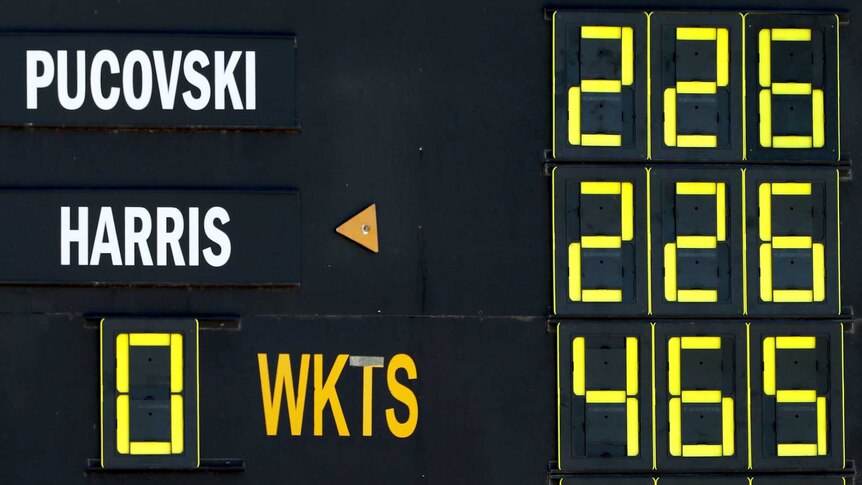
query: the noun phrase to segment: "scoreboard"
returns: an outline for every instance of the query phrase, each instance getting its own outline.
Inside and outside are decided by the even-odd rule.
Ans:
[[[837,14],[776,12],[665,12],[583,11],[549,10],[552,29],[554,146],[551,152],[554,304],[557,342],[558,461],[561,483],[591,483],[589,473],[618,473],[619,477],[591,479],[596,483],[674,483],[676,474],[714,474],[710,483],[781,483],[783,473],[822,473],[823,483],[843,483],[849,473],[845,444],[844,320],[850,316],[841,299],[840,182],[847,167],[840,150],[839,34],[841,19]]]
[[[850,23],[862,7],[852,2],[649,3],[518,0],[453,2],[174,1],[38,0],[6,4],[0,19],[0,361],[0,484],[245,483],[647,485],[852,485],[862,449],[860,342],[854,311],[862,284],[855,213],[862,207],[851,158],[862,149],[856,133],[859,31]]]

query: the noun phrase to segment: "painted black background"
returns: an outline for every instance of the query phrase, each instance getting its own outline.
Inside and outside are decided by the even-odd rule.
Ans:
[[[103,29],[120,31],[112,34],[87,32],[78,33],[10,32],[0,36],[0,54],[4,74],[0,80],[0,125],[11,125],[103,127],[185,127],[299,129],[295,108],[295,38],[287,36],[235,36],[150,34],[127,34],[119,24]],[[216,49],[225,51],[225,66],[234,50],[243,52],[234,71],[234,75],[242,103],[246,107],[245,51],[255,51],[256,77],[256,110],[234,110],[229,94],[225,90],[225,110],[215,110],[214,66]],[[138,49],[144,51],[151,63],[153,89],[149,105],[137,112],[128,107],[122,87],[124,59],[129,52]],[[70,96],[77,94],[77,49],[86,51],[86,92],[84,104],[78,110],[67,110],[59,104],[57,92],[57,50],[67,50],[68,86]],[[38,90],[38,109],[27,110],[26,50],[44,50],[50,53],[54,61],[54,79],[51,85]],[[111,74],[107,65],[102,66],[102,92],[106,97],[112,87],[120,88],[118,103],[110,110],[102,110],[95,105],[90,88],[90,68],[94,55],[102,49],[108,49],[118,56],[120,73]],[[210,86],[210,97],[207,107],[197,112],[187,107],[182,97],[187,89],[197,98],[201,92],[186,80],[182,67],[189,52],[196,49],[202,50],[210,62],[207,67],[195,63],[195,70],[205,76]],[[173,110],[163,110],[152,50],[164,51],[166,75],[170,78],[175,49],[182,52]],[[140,94],[141,70],[136,66],[134,76],[136,88],[135,94]],[[52,30],[46,24],[40,30]],[[162,30],[161,26],[146,30]],[[77,30],[69,24],[69,30]]]
[[[547,462],[555,456],[554,338],[544,330],[551,297],[550,181],[542,172],[542,151],[551,144],[551,25],[542,19],[543,0],[341,1],[88,1],[4,0],[0,29],[18,29],[294,32],[297,36],[297,103],[303,134],[0,130],[0,173],[7,186],[178,187],[295,186],[302,190],[302,289],[0,288],[0,380],[0,454],[6,461],[0,473],[4,483],[322,483],[452,483],[539,484],[546,478]],[[201,456],[246,458],[246,472],[235,474],[86,475],[86,459],[98,455],[98,334],[82,327],[83,314],[128,313],[235,313],[244,315],[242,332],[201,332]],[[414,437],[401,441],[387,435],[375,415],[375,438],[337,438],[330,417],[324,437],[265,436],[256,359],[257,352],[324,353],[330,366],[335,353],[390,356],[401,351],[412,354],[418,366],[419,426]],[[862,190],[853,182],[843,186],[844,298],[854,304],[862,287],[855,250],[862,242],[855,215],[862,206]],[[862,153],[858,135],[858,97],[853,80],[862,75],[862,50],[842,48],[844,151]],[[861,457],[860,419],[853,410],[862,397],[860,339],[847,335],[848,457]],[[373,201],[378,204],[381,252],[377,256],[333,233],[334,227]],[[653,5],[668,8],[719,7],[729,9],[776,8],[777,2],[711,2],[676,0]],[[338,390],[350,423],[357,423],[358,378]],[[641,7],[645,4],[609,0],[602,2],[559,1],[555,6]],[[844,47],[862,43],[862,29],[844,29]],[[845,0],[818,6],[861,11],[857,3]],[[784,8],[811,8],[810,1],[780,1]]]
[[[260,286],[300,284],[300,197],[298,192],[273,191],[149,190],[82,190],[0,190],[0,232],[6,234],[0,247],[0,281],[5,283],[80,284],[229,285],[247,285]],[[61,266],[61,207],[69,207],[71,229],[82,228],[78,215],[78,207],[88,207],[88,254],[92,254],[102,207],[111,207],[123,264],[115,267],[109,254],[102,254],[98,265],[78,265],[78,243],[70,244],[70,265]],[[178,266],[169,247],[166,266],[157,266],[157,207],[173,207],[181,212],[184,224],[180,244],[184,265]],[[125,255],[125,207],[142,207],[150,214],[152,228],[147,243],[153,265],[144,266],[136,249],[133,266],[129,266]],[[204,226],[205,213],[213,207],[223,207],[231,220],[218,222],[213,225],[230,239],[230,257],[224,265],[215,268],[208,263],[201,252],[207,247],[219,255],[222,249],[207,237]],[[199,266],[191,266],[189,257],[190,207],[198,207]],[[172,224],[166,230],[176,230]]]

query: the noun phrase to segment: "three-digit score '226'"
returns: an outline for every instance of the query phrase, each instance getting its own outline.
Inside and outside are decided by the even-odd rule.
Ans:
[[[693,317],[763,315],[782,316],[810,315],[833,316],[841,314],[838,221],[839,206],[837,169],[786,167],[779,171],[769,168],[614,167],[581,165],[556,167],[553,172],[554,313],[563,316],[614,316],[681,315]]]
[[[560,10],[553,14],[553,159],[558,160],[648,160],[729,161],[756,160],[835,161],[840,160],[839,107],[838,16],[822,14],[748,13],[732,12],[576,12]]]

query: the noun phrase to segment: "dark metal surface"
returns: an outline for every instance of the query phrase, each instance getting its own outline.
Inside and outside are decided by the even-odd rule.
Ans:
[[[15,129],[0,131],[0,171],[5,187],[298,187],[302,193],[302,286],[296,289],[0,287],[0,422],[0,454],[8,463],[0,474],[2,483],[387,483],[466,483],[523,484],[547,482],[548,464],[556,456],[555,343],[545,324],[552,298],[551,266],[550,180],[543,172],[543,151],[551,145],[551,27],[542,17],[544,6],[596,7],[598,2],[474,1],[277,2],[273,1],[4,1],[0,29],[294,33],[297,37],[297,109],[303,128],[301,135],[251,132],[133,132]],[[202,457],[244,459],[245,471],[235,473],[124,474],[87,472],[88,459],[99,458],[99,333],[84,326],[84,316],[109,314],[240,315],[240,332],[200,331],[200,420]],[[418,379],[409,383],[419,399],[419,423],[414,435],[400,440],[387,432],[383,408],[393,407],[383,372],[375,376],[374,436],[361,436],[362,371],[347,367],[337,387],[352,436],[340,438],[327,411],[321,437],[311,433],[311,398],[301,436],[290,436],[284,413],[278,436],[266,436],[257,354],[266,354],[272,367],[278,353],[321,354],[328,370],[337,354],[384,356],[407,353],[416,361]],[[842,152],[859,153],[856,77],[860,76],[862,29],[843,29]],[[862,195],[855,182],[842,186],[843,300],[854,305],[862,288],[857,251],[862,235],[855,225]],[[862,457],[861,420],[853,410],[862,397],[860,338],[852,331],[846,337],[848,459]],[[372,202],[377,202],[381,253],[375,255],[333,233],[338,223]],[[809,9],[810,1],[734,2],[669,1],[651,5],[606,0],[600,8]],[[815,6],[858,13],[859,4],[845,0]]]

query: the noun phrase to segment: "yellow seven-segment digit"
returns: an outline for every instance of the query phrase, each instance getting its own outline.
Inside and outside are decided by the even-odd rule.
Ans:
[[[692,457],[710,457],[733,456],[735,452],[734,437],[735,430],[734,401],[732,397],[722,395],[722,390],[687,390],[681,388],[681,352],[695,350],[720,351],[722,344],[721,336],[684,336],[668,338],[668,393],[670,397],[668,401],[669,418],[668,425],[668,443],[671,456]],[[684,444],[682,440],[682,408],[684,404],[719,404],[722,418],[721,442],[716,444]]]
[[[718,301],[718,289],[678,288],[678,280],[677,249],[716,249],[719,242],[724,242],[726,238],[726,187],[724,182],[675,182],[675,192],[677,196],[711,195],[715,197],[716,203],[715,235],[677,235],[675,241],[666,243],[664,247],[664,299],[669,302],[692,303],[714,302]]]
[[[813,301],[825,301],[825,249],[823,243],[814,243],[812,246],[812,251],[813,255],[812,260],[813,271],[812,294]]]
[[[639,410],[637,398],[632,398],[630,397],[626,399],[627,415],[627,456],[639,456]]]
[[[668,382],[668,392],[672,395],[681,395],[681,371],[680,365],[681,361],[681,348],[680,337],[673,337],[669,339],[668,346],[668,365],[669,369]]]
[[[581,26],[581,37],[587,39],[621,39],[621,28],[618,26]]]
[[[584,396],[586,392],[585,389],[585,337],[577,337],[573,339],[573,391],[575,395]]]
[[[613,195],[621,193],[621,182],[605,182],[585,181],[580,183],[580,191],[582,195]]]
[[[615,134],[583,134],[581,137],[581,141],[584,146],[621,146],[621,135]]]
[[[679,289],[677,292],[677,299],[679,302],[686,303],[715,302],[718,298],[718,294],[717,290],[701,289]]]
[[[634,84],[634,32],[632,27],[622,26],[581,26],[581,39],[619,39],[621,51],[620,79],[581,79],[580,85],[568,87],[568,141],[570,145],[593,146],[622,146],[622,135],[609,133],[582,133],[581,112],[581,93],[620,93],[623,86],[628,86]]]
[[[586,390],[586,401],[588,404],[595,403],[601,404],[602,403],[614,403],[621,404],[626,402],[626,392],[623,390]]]
[[[771,336],[764,337],[762,342],[763,368],[763,393],[767,396],[774,396],[776,405],[785,404],[803,403],[815,405],[817,425],[816,443],[777,443],[775,452],[777,456],[788,457],[827,455],[828,422],[827,417],[827,400],[825,396],[818,396],[816,389],[777,389],[777,354],[783,350],[804,350],[816,352],[817,348],[816,338],[812,336]]]
[[[183,389],[183,369],[182,334],[170,334],[170,354],[171,376],[171,393],[180,393]]]
[[[121,393],[129,393],[129,334],[123,333],[116,336],[116,390]]]
[[[722,405],[722,456],[734,456],[734,433],[735,429],[734,420],[734,402],[732,398],[727,397],[723,397],[721,401]]]
[[[568,140],[571,145],[579,145],[581,141],[581,122],[580,115],[581,111],[580,106],[580,87],[574,86],[569,88],[568,93]]]
[[[618,234],[604,234],[582,235],[579,241],[569,243],[568,250],[568,296],[571,301],[580,301],[594,303],[619,302],[623,300],[622,289],[610,288],[584,288],[582,281],[583,276],[581,262],[583,250],[590,249],[621,249],[623,242],[631,241],[634,237],[634,191],[632,182],[587,181],[581,181],[580,186],[580,196],[607,195],[620,195],[620,229]]]
[[[676,84],[677,93],[682,94],[715,94],[717,89],[715,82],[699,81],[681,81]]]
[[[677,94],[716,94],[718,87],[728,86],[729,76],[729,34],[727,28],[683,27],[676,27],[676,40],[681,41],[716,41],[716,81],[677,81],[674,87],[666,88],[663,93],[664,131],[664,144],[670,147],[693,148],[717,148],[717,136],[709,134],[691,134],[679,135],[677,128]]]
[[[122,333],[116,337],[116,387],[119,394],[116,399],[116,445],[118,453],[137,455],[161,455],[182,453],[184,449],[183,398],[180,394],[183,390],[183,339],[181,334],[153,333]],[[130,361],[130,347],[151,347],[162,346],[168,347],[170,362],[170,441],[130,441],[130,388],[129,383]]]
[[[682,440],[681,425],[682,421],[681,416],[681,401],[679,397],[670,398],[669,405],[669,451],[672,456],[682,456]]]
[[[572,341],[572,387],[574,395],[584,397],[586,404],[626,404],[626,412],[627,456],[639,456],[639,408],[638,395],[639,391],[638,374],[638,337],[625,337],[625,351],[626,381],[624,390],[598,389],[586,389],[586,337],[575,337]]]
[[[724,28],[716,29],[716,69],[717,75],[716,77],[718,86],[727,86],[729,82],[729,34],[728,30]]]
[[[787,82],[783,83],[774,83],[772,86],[772,93],[778,95],[810,95],[812,92],[812,88],[811,83],[806,83]]]
[[[581,241],[581,246],[588,249],[615,248],[619,248],[621,245],[621,236],[613,236],[596,235],[592,236],[582,236]]]
[[[724,183],[716,183],[716,235],[717,241],[722,242],[726,241],[726,187]]]
[[[171,394],[171,453],[176,454],[182,453],[184,449],[184,442],[183,431],[184,427],[183,416],[183,397],[178,394]]]
[[[825,143],[824,98],[824,94],[822,90],[816,88],[812,93],[812,111],[813,115],[812,138],[812,145],[815,147],[823,147]]]
[[[584,289],[582,292],[582,299],[586,302],[598,302],[605,303],[618,302],[622,301],[622,291],[618,289]]]
[[[677,195],[716,195],[716,183],[712,182],[676,182],[675,185]]]
[[[813,241],[811,235],[792,235],[772,236],[772,198],[786,196],[812,196],[812,184],[808,182],[761,183],[758,188],[759,217],[758,228],[760,242],[759,255],[760,300],[764,302],[787,303],[798,303],[819,302],[825,300],[825,248],[823,243]],[[799,249],[810,249],[812,258],[811,288],[775,289],[773,275],[773,252]]]
[[[171,453],[171,446],[170,442],[130,442],[130,453],[134,455],[165,455]]]
[[[129,422],[129,394],[120,394],[116,399],[117,441],[116,445],[118,454],[128,454],[130,449],[129,434],[130,427]]]
[[[626,394],[630,396],[638,395],[638,339],[635,337],[626,337]]]
[[[806,249],[812,247],[812,240],[811,236],[773,236],[773,248],[778,249]]]
[[[778,349],[801,349],[812,350],[816,349],[816,338],[811,336],[780,336],[775,338],[775,347]]]
[[[774,195],[811,195],[812,191],[811,192],[812,187],[811,183],[787,182],[779,183],[772,184],[771,193]]]
[[[633,212],[634,205],[633,200],[633,184],[630,182],[623,182],[621,185],[621,239],[624,241],[631,241],[634,235]]]
[[[633,84],[634,80],[634,72],[633,67],[634,63],[633,30],[631,27],[623,27],[621,30],[621,79],[622,84],[627,86]]]
[[[683,249],[708,249],[715,248],[717,240],[716,236],[677,236],[677,247]]]
[[[777,29],[761,29],[758,34],[759,82],[761,88],[758,105],[759,119],[759,136],[760,146],[766,148],[802,149],[821,148],[825,143],[825,119],[823,93],[822,89],[813,89],[811,83],[789,82],[773,82],[772,75],[771,49],[774,42],[812,42],[811,29],[787,28]],[[772,96],[810,96],[812,108],[811,116],[812,130],[811,135],[773,135],[772,130]]]
[[[621,92],[621,87],[622,85],[620,80],[583,80],[581,84],[581,91],[585,93],[617,93]]]
[[[676,36],[677,40],[692,41],[701,40],[705,41],[716,40],[716,28],[688,27],[678,27],[676,30]]]
[[[717,135],[677,135],[677,146],[684,148],[715,148],[717,145]]]
[[[664,250],[664,270],[665,274],[664,279],[664,295],[666,300],[670,302],[677,301],[677,281],[676,277],[677,273],[676,260],[676,243],[666,243]]]
[[[170,346],[170,335],[163,333],[134,333],[130,335],[129,345],[134,346]]]
[[[811,41],[811,29],[803,29],[795,28],[797,29],[785,28],[772,29],[772,41]]]
[[[676,128],[677,124],[676,119],[676,89],[672,88],[666,88],[664,92],[664,143],[668,146],[677,146],[677,132]]]

